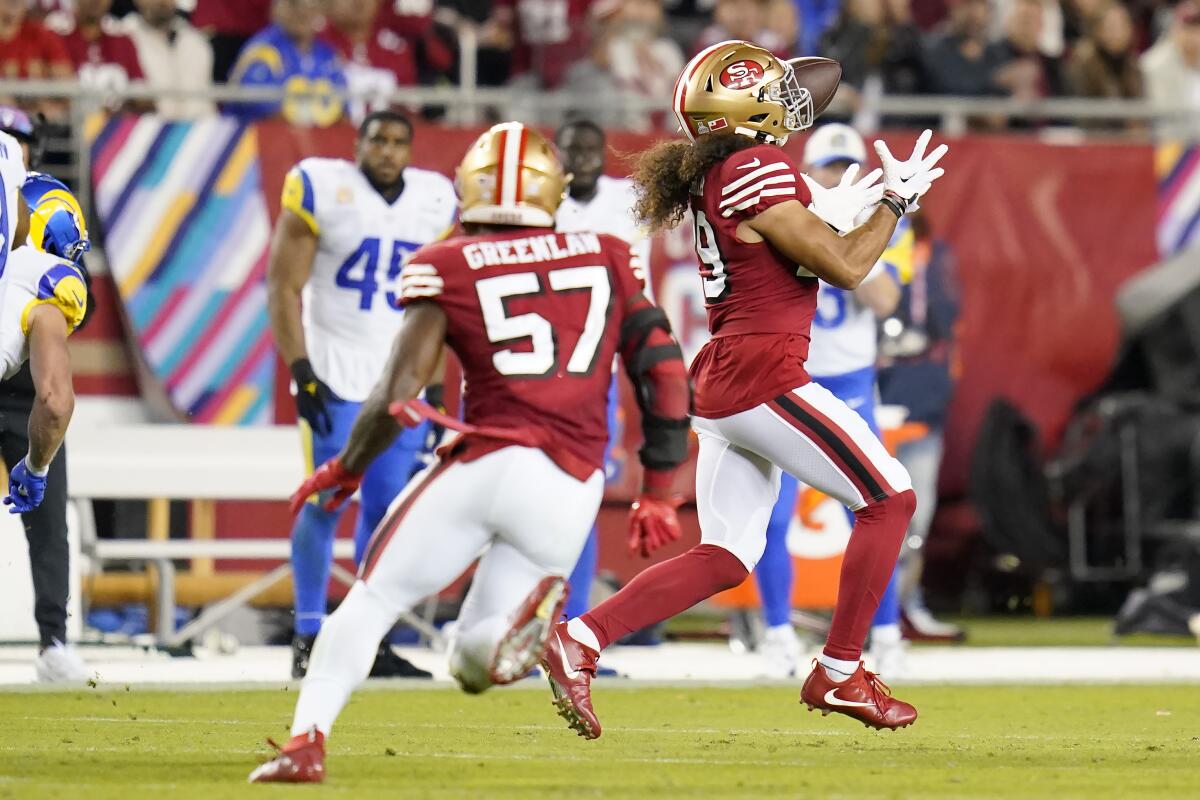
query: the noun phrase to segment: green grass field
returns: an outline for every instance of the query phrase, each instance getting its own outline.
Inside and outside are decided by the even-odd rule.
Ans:
[[[268,751],[263,737],[285,738],[295,694],[283,691],[0,693],[0,798],[160,798],[172,800],[281,797],[428,798],[727,798],[790,797],[821,798],[1178,798],[1199,796],[1200,694],[1194,686],[905,688],[902,695],[918,705],[922,716],[914,727],[900,732],[873,732],[846,718],[809,713],[797,704],[795,687],[719,688],[641,688],[603,681],[597,688],[597,707],[606,726],[602,739],[585,743],[559,725],[544,691],[520,688],[469,697],[450,689],[370,689],[357,694],[339,722],[331,743],[325,787],[245,786],[245,775]]]

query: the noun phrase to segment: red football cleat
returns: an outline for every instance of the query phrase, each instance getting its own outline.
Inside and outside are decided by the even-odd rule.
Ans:
[[[554,697],[553,703],[561,717],[567,721],[570,728],[586,739],[597,739],[601,734],[601,727],[592,706],[590,694],[590,683],[595,674],[599,653],[575,640],[567,633],[567,622],[560,622],[552,628],[540,663],[546,672]]]
[[[491,682],[496,685],[504,685],[526,677],[540,660],[552,627],[560,619],[567,596],[567,585],[565,579],[559,576],[547,576],[541,580],[512,615],[510,628],[497,645],[490,670]]]
[[[281,748],[268,738],[268,743],[278,751],[275,757],[256,768],[249,776],[248,782],[311,783],[323,782],[325,776],[324,757],[324,735],[314,728],[307,733],[294,736]]]
[[[906,727],[917,719],[917,711],[913,706],[891,696],[890,689],[873,673],[866,670],[861,662],[853,675],[844,682],[838,683],[829,678],[824,667],[814,660],[814,668],[804,683],[800,698],[810,711],[819,708],[824,716],[832,712],[841,713],[863,722],[867,727],[894,729]]]

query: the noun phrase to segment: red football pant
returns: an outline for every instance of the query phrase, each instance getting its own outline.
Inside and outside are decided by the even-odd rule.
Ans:
[[[835,659],[854,661],[861,657],[861,650],[880,602],[895,567],[904,535],[916,506],[916,496],[911,489],[872,504],[856,512],[856,522],[843,558],[837,601],[824,653]]]
[[[724,548],[708,544],[701,544],[678,556],[647,568],[615,594],[582,616],[582,620],[596,636],[602,649],[622,637],[672,617],[723,590],[737,586],[747,578],[748,571],[739,558]]]

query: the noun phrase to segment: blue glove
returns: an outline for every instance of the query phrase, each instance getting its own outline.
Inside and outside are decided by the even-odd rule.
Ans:
[[[3,504],[13,506],[8,513],[15,514],[28,512],[37,508],[43,500],[46,487],[46,475],[37,475],[30,470],[26,459],[21,460],[10,472],[9,495],[4,498]]]

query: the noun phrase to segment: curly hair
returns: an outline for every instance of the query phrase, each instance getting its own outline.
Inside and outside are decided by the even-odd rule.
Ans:
[[[689,206],[690,193],[712,166],[735,152],[761,144],[753,138],[731,132],[703,135],[693,142],[675,140],[658,142],[638,156],[633,171],[637,197],[634,213],[655,231],[678,225]]]

